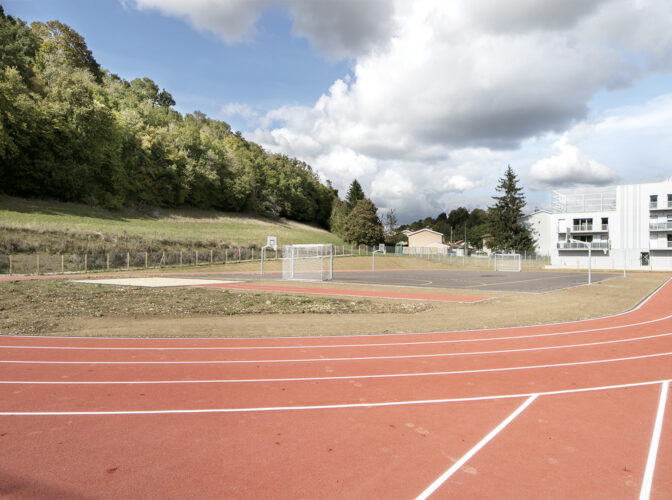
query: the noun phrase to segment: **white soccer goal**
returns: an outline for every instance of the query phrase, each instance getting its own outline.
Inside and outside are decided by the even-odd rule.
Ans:
[[[520,254],[494,254],[494,271],[501,271],[520,272],[522,269],[522,259]]]
[[[286,245],[282,247],[283,280],[327,281],[333,279],[333,244],[305,244],[303,245]]]

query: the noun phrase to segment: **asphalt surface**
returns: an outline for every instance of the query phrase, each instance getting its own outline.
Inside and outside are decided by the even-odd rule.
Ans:
[[[415,287],[501,291],[536,293],[544,293],[587,284],[588,276],[587,272],[549,272],[545,271],[499,272],[484,270],[382,270],[374,272],[366,271],[335,271],[332,283],[367,285],[401,286]],[[257,273],[212,273],[193,275],[179,275],[183,278],[190,277],[204,279],[239,280],[281,280],[281,272],[261,274]],[[592,283],[619,277],[621,274],[609,273],[592,273]]]

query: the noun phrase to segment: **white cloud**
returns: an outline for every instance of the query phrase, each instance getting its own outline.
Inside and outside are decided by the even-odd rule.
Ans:
[[[588,185],[601,186],[614,183],[618,177],[614,170],[598,162],[584,156],[576,146],[569,143],[563,137],[553,145],[558,154],[538,161],[531,166],[529,177],[544,188],[568,187],[580,185]]]
[[[293,30],[296,35],[306,37],[314,48],[322,53],[332,57],[354,57],[388,42],[394,30],[393,16],[394,2],[390,0],[330,0],[322,1],[300,0],[121,0],[127,4],[132,1],[137,9],[156,10],[166,15],[187,19],[190,24],[197,29],[213,32],[229,44],[253,38],[255,33],[254,25],[265,9],[275,6],[283,6],[287,8],[293,20]]]
[[[672,3],[667,0],[568,0],[548,3],[535,0],[376,1],[240,0],[134,0],[137,7],[156,9],[168,15],[185,17],[196,27],[213,31],[229,42],[253,35],[255,22],[267,6],[286,6],[292,17],[294,34],[306,37],[322,54],[355,57],[352,73],[338,80],[311,106],[284,106],[269,112],[257,119],[258,129],[247,135],[268,149],[304,159],[343,192],[355,176],[381,207],[396,208],[400,216],[471,202],[487,205],[502,168],[510,162],[520,177],[536,182],[536,187],[566,185],[570,183],[603,184],[624,177],[636,182],[638,173],[624,175],[624,168],[607,167],[619,144],[597,145],[601,137],[614,136],[617,127],[637,127],[636,120],[667,121],[660,111],[634,117],[629,113],[597,120],[588,106],[597,92],[628,88],[652,72],[672,72]],[[566,137],[551,146],[547,137]]]
[[[229,118],[233,117],[238,116],[249,122],[256,120],[258,117],[258,113],[252,109],[249,105],[242,103],[228,103],[221,107],[221,113],[225,118]]]

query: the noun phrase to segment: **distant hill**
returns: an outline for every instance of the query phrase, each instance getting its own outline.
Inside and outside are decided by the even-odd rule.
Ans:
[[[199,111],[184,115],[175,110],[173,96],[146,76],[127,81],[101,67],[87,46],[83,37],[70,27],[57,21],[27,23],[6,14],[0,5],[0,193],[15,196],[76,202],[116,209],[138,205],[171,208],[191,207],[232,212],[265,214],[329,227],[332,202],[337,194],[328,184],[324,186],[309,165],[296,159],[269,153],[232,130],[227,123],[209,118]]]

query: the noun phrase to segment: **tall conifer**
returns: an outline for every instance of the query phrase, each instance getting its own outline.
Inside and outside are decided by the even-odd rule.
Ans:
[[[526,204],[524,195],[522,193],[522,188],[518,186],[518,179],[512,168],[508,166],[503,178],[499,179],[499,184],[495,189],[501,196],[494,196],[495,204],[488,209],[488,216],[489,228],[492,239],[489,245],[493,250],[505,252],[512,250],[519,252],[534,250],[534,240],[529,229],[519,220],[523,215],[522,211]]]

